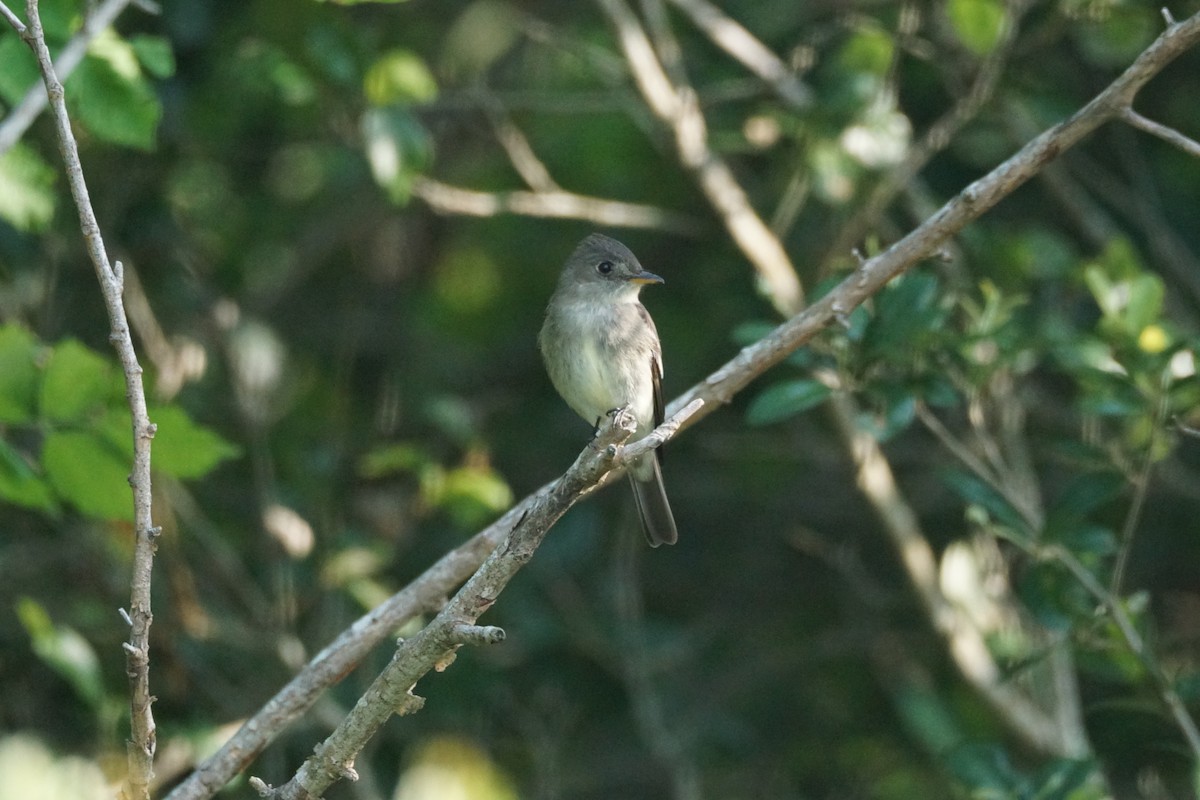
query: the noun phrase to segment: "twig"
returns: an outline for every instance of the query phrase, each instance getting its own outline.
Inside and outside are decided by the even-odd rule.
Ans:
[[[828,251],[829,255],[825,260],[838,259],[858,243],[894,199],[928,163],[931,159],[947,147],[955,134],[981,110],[993,97],[1016,38],[1016,32],[1021,14],[1028,3],[1023,1],[1009,4],[1011,19],[1004,27],[1003,38],[980,64],[969,88],[953,107],[930,126],[918,142],[908,150],[902,162],[891,169],[871,191],[867,199],[842,229],[838,237]]]
[[[727,164],[708,147],[705,121],[694,90],[688,85],[673,85],[638,19],[623,0],[597,0],[615,30],[635,82],[651,110],[672,132],[681,164],[691,173],[734,240],[750,260],[764,286],[764,293],[784,316],[792,315],[803,306],[803,290],[794,267],[778,240],[759,216]]]
[[[1155,684],[1164,702],[1183,734],[1194,760],[1200,761],[1200,731],[1170,678],[1162,670],[1117,596],[1104,588],[1100,582],[1068,549],[1055,545],[1040,550],[1037,554],[1057,561],[1067,568],[1075,578],[1109,613],[1130,650],[1146,670]]]
[[[321,743],[288,783],[270,792],[274,800],[304,800],[321,796],[336,781],[351,777],[354,759],[378,729],[399,709],[408,709],[416,681],[433,669],[444,669],[453,659],[456,648],[464,642],[495,641],[494,634],[480,633],[495,630],[476,626],[475,621],[494,604],[511,579],[529,561],[552,525],[583,496],[598,487],[607,474],[620,467],[634,454],[623,455],[621,445],[637,427],[631,412],[619,411],[547,493],[539,494],[502,543],[496,547],[476,572],[426,627],[413,637],[402,642],[388,664],[333,733]],[[676,431],[681,420],[675,419]]]
[[[152,523],[150,458],[152,441],[156,428],[148,416],[141,368],[134,348],[122,298],[124,278],[120,262],[110,263],[91,203],[65,103],[63,86],[56,74],[45,41],[36,0],[26,0],[28,26],[20,35],[33,51],[43,78],[69,185],[79,215],[81,231],[101,289],[110,323],[110,338],[123,368],[131,414],[134,457],[129,481],[133,490],[135,532],[130,611],[132,622],[130,640],[125,643],[127,671],[130,688],[132,738],[127,747],[128,774],[123,792],[128,800],[148,800],[156,742],[156,732],[151,706],[153,698],[149,690],[149,632],[152,619],[150,590],[154,552],[159,531]]]
[[[374,647],[415,615],[444,607],[444,598],[471,575],[511,532],[526,525],[527,518],[559,487],[561,479],[543,486],[471,539],[446,555],[395,595],[359,619],[322,650],[295,677],[238,730],[236,734],[168,795],[167,800],[199,800],[210,797],[248,766],[279,733],[311,707],[323,691],[351,672]],[[646,438],[625,449],[619,461],[623,464],[675,434],[690,415],[700,412],[703,402],[696,402],[671,416]],[[620,470],[613,470],[601,481],[602,486],[619,476]]]
[[[113,24],[122,11],[130,4],[132,0],[105,0],[94,8],[89,4],[90,13],[86,13],[82,27],[64,47],[53,63],[55,71],[61,81],[65,81],[82,60],[91,41],[101,32]],[[6,152],[20,139],[46,106],[48,100],[44,85],[39,83],[30,89],[22,100],[13,108],[0,125],[0,154]],[[24,26],[6,6],[0,4],[3,15],[18,32],[23,35]]]
[[[1159,388],[1161,393],[1151,418],[1150,436],[1139,468],[1132,479],[1134,494],[1123,524],[1109,589],[1115,597],[1120,597],[1123,583],[1137,528],[1150,487],[1150,478],[1156,459],[1156,447],[1159,431],[1169,410],[1169,394],[1170,370],[1164,370]]]
[[[452,186],[430,178],[418,178],[413,190],[414,194],[439,213],[484,217],[512,214],[534,217],[584,220],[603,226],[654,229],[694,236],[700,229],[700,224],[684,214],[647,205],[621,202],[560,191],[538,191],[484,192]]]
[[[695,26],[707,35],[711,41],[773,88],[781,99],[795,108],[807,108],[812,102],[811,92],[792,72],[780,58],[739,23],[724,13],[721,9],[705,0],[668,0],[687,15]]]
[[[538,158],[528,140],[508,115],[502,105],[494,96],[488,94],[483,96],[482,106],[496,134],[497,139],[507,154],[511,164],[528,186],[536,192],[562,192],[561,187],[556,183],[543,162]]]
[[[1130,108],[1125,108],[1121,118],[1130,125],[1160,138],[1194,157],[1200,158],[1200,143],[1167,126],[1161,124],[1145,117]]]
[[[954,436],[927,406],[918,402],[916,416],[944,447],[968,469],[1001,495],[1020,516],[1025,527],[1027,535],[1035,535],[1041,527],[1041,514],[1030,506],[1002,475],[1010,471],[1003,459],[999,457],[997,446],[992,442],[992,449],[997,450],[997,456],[990,465],[977,456],[967,445]],[[986,431],[979,431],[980,439],[987,439]]]

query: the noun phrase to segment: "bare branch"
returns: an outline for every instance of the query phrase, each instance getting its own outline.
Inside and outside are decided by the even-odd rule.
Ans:
[[[811,92],[792,72],[780,58],[740,24],[707,0],[668,0],[684,12],[698,28],[708,36],[711,41],[772,87],[779,97],[795,108],[807,108],[812,102]]]
[[[64,47],[54,62],[54,69],[60,80],[66,80],[82,60],[91,41],[101,32],[110,26],[127,6],[131,4],[131,0],[105,0],[96,7],[88,6],[90,13],[86,13],[82,27]],[[13,108],[0,125],[0,155],[10,149],[24,134],[46,106],[48,97],[44,85],[40,83],[30,89],[22,100]],[[6,19],[23,35],[24,27],[6,6],[0,6]]]
[[[1121,118],[1130,125],[1162,139],[1194,157],[1200,158],[1200,143],[1171,128],[1144,117],[1131,108],[1126,108],[1123,112]]]
[[[584,220],[605,226],[662,230],[685,235],[694,235],[701,228],[696,221],[680,213],[647,205],[609,200],[562,191],[538,191],[484,192],[452,186],[430,178],[418,178],[412,192],[438,213],[483,217],[512,214],[534,217]]]
[[[528,140],[494,97],[487,95],[484,99],[483,106],[499,141],[514,168],[530,188],[537,192],[560,192],[561,188],[554,180],[544,163],[538,158]]]
[[[63,86],[55,71],[45,41],[36,0],[26,0],[28,26],[21,36],[33,51],[42,74],[69,185],[79,215],[81,231],[101,289],[110,323],[110,338],[123,368],[131,414],[134,458],[129,481],[133,489],[135,534],[130,613],[132,621],[130,640],[124,644],[130,690],[132,738],[127,747],[128,773],[123,793],[128,800],[148,800],[156,742],[156,731],[151,706],[154,699],[149,690],[149,632],[152,619],[150,590],[154,552],[159,529],[152,524],[150,453],[156,426],[149,420],[140,364],[134,348],[122,298],[124,276],[120,262],[110,263],[91,203],[65,103]]]
[[[403,641],[388,664],[333,733],[323,741],[290,781],[270,794],[278,800],[303,800],[321,796],[335,781],[345,778],[361,749],[398,708],[403,708],[414,684],[433,668],[444,667],[467,631],[476,630],[475,620],[493,605],[510,580],[531,558],[549,529],[578,499],[598,485],[607,473],[619,466],[620,445],[636,430],[636,421],[628,411],[620,411],[608,423],[548,492],[538,495],[508,535],[434,619],[416,635]]]

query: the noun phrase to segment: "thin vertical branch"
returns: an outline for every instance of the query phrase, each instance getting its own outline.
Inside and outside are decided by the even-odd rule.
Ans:
[[[71,192],[79,215],[81,231],[101,289],[110,323],[110,338],[124,370],[127,400],[131,410],[134,457],[129,481],[133,490],[135,525],[134,563],[131,581],[130,640],[124,644],[131,697],[131,739],[127,747],[128,774],[123,792],[127,800],[148,800],[157,738],[151,706],[154,698],[149,693],[149,633],[152,620],[150,587],[153,559],[159,529],[153,526],[151,512],[150,449],[156,426],[149,420],[142,377],[123,303],[123,270],[119,261],[110,263],[90,199],[66,106],[63,86],[55,71],[44,36],[36,0],[26,0],[28,25],[18,33],[33,51],[42,75]]]
[[[1155,450],[1159,439],[1159,433],[1169,410],[1169,393],[1170,371],[1166,370],[1163,375],[1160,387],[1160,394],[1151,419],[1151,432],[1141,464],[1133,478],[1134,494],[1121,531],[1114,567],[1110,582],[1110,590],[1115,597],[1120,596],[1136,530],[1140,520],[1149,489],[1151,476],[1156,458]]]

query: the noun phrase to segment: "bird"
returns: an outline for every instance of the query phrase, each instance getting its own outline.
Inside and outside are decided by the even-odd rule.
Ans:
[[[627,407],[637,422],[630,441],[642,439],[663,421],[664,411],[662,388],[663,369],[661,347],[655,324],[638,297],[643,286],[665,283],[661,277],[644,269],[635,256],[622,242],[595,232],[582,240],[566,260],[550,302],[537,342],[550,380],[567,405],[598,431],[603,418]],[[655,448],[626,466],[645,538],[652,547],[677,542],[677,528],[663,484],[659,451]]]

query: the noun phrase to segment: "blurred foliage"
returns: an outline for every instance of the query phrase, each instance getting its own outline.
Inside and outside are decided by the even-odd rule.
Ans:
[[[682,533],[678,547],[645,551],[624,486],[587,501],[568,514],[484,621],[508,629],[504,645],[461,653],[453,667],[420,682],[425,710],[390,723],[356,766],[363,780],[328,797],[431,797],[1008,798],[1195,797],[1197,769],[1147,667],[1068,565],[1077,562],[1104,588],[1123,554],[1128,557],[1118,601],[1193,714],[1200,710],[1199,382],[1200,236],[1194,213],[1200,163],[1137,131],[1110,125],[752,387],[668,448],[665,477]],[[480,192],[525,189],[524,144],[564,190],[669,209],[695,220],[695,234],[612,229],[667,283],[643,294],[663,339],[669,396],[698,381],[775,324],[751,273],[638,97],[598,6],[542,0],[167,2],[157,16],[133,7],[93,42],[65,89],[108,251],[127,265],[132,325],[152,396],[156,523],[164,528],[156,561],[152,675],[162,780],[168,786],[359,615],[570,463],[590,433],[553,393],[536,354],[535,337],[562,258],[596,225],[585,221],[434,213],[420,198],[423,177]],[[1156,6],[1124,0],[719,3],[782,58],[813,93],[810,104],[786,103],[705,38],[672,3],[666,15],[718,150],[782,238],[813,297],[906,231],[1036,133],[1082,106],[1150,42],[1163,25]],[[122,618],[130,569],[129,421],[121,375],[45,114],[0,161],[0,797],[90,797],[120,774],[126,718]],[[1028,747],[957,674],[873,511],[858,492],[853,462],[824,406],[836,387],[856,400],[856,429],[879,439],[940,563],[943,590],[977,619],[1005,679],[1038,696],[1054,652],[1067,651],[1086,732],[1088,752],[1066,759]],[[262,755],[249,773],[282,784],[391,656],[386,644]],[[890,171],[909,162],[928,128],[968,96],[982,69],[999,69],[996,89],[875,219],[857,218]],[[1138,111],[1195,137],[1200,53],[1191,52],[1139,95]],[[6,29],[0,32],[0,112],[9,113],[38,78],[27,47]],[[83,1],[43,0],[42,15],[53,52],[81,28]]]

